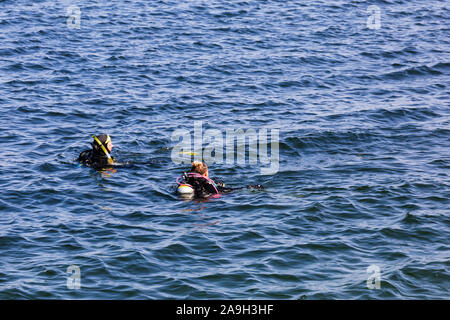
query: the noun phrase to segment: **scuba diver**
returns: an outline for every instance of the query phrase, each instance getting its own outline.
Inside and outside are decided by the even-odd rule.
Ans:
[[[203,198],[212,195],[218,195],[222,193],[228,193],[232,191],[246,188],[249,189],[264,189],[263,185],[251,185],[244,187],[233,188],[225,187],[223,181],[216,179],[216,181],[210,179],[207,165],[203,162],[193,161],[190,173],[185,173],[177,179],[178,188],[177,189],[178,194],[183,195],[194,196],[197,198]]]
[[[98,136],[92,135],[94,140],[91,145],[92,145],[92,149],[83,151],[78,157],[77,161],[87,166],[92,167],[96,169],[102,169],[114,165],[115,159],[111,157],[110,153],[114,147],[111,141],[111,137],[106,134],[102,134]]]
[[[164,161],[157,159],[151,159],[143,161],[129,161],[119,162],[113,157],[110,154],[115,145],[112,144],[111,137],[107,134],[102,134],[97,136],[93,135],[92,149],[86,150],[80,153],[80,154],[76,161],[89,167],[91,167],[97,170],[116,168],[139,168],[139,165],[160,165]]]

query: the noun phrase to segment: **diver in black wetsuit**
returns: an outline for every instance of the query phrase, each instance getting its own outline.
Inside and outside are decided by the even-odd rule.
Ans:
[[[205,197],[210,195],[223,193],[227,193],[231,192],[235,190],[244,189],[245,187],[232,188],[226,187],[222,180],[216,179],[210,179],[207,165],[203,162],[194,161],[191,168],[190,172],[183,175],[183,183],[189,184],[193,188],[195,193],[195,197]],[[252,189],[264,189],[263,185],[250,185],[245,188]]]
[[[114,147],[108,134],[102,134],[98,136],[93,135],[94,140],[92,143],[92,149],[83,151],[78,157],[77,161],[87,166],[92,167],[96,169],[101,169],[109,167],[114,164],[114,158],[110,156],[110,153]]]

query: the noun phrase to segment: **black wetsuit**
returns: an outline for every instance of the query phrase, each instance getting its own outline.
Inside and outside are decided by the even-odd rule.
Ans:
[[[201,177],[187,175],[185,174],[183,178],[183,183],[190,184],[193,188],[195,193],[195,197],[200,198],[208,197],[209,196],[217,193],[216,189],[209,179],[208,181],[208,179]]]
[[[87,166],[92,167],[96,169],[101,169],[106,168],[111,166],[108,159],[104,153],[100,153],[95,151],[95,150],[90,149],[92,150],[86,150],[81,153],[78,158],[77,161]]]
[[[225,187],[223,181],[215,178],[209,180],[205,178],[194,176],[184,175],[183,181],[193,187],[195,193],[195,197],[201,198],[220,193],[228,193],[237,190],[246,188],[253,189],[263,189],[262,185],[257,185],[237,188],[233,188]],[[214,182],[214,186],[211,181],[211,180]]]

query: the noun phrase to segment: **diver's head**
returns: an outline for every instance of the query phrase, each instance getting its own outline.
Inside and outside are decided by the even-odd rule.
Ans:
[[[208,178],[208,168],[206,164],[207,163],[197,161],[193,161],[195,162],[192,162],[191,172],[194,172],[202,175],[207,178]]]
[[[110,154],[114,146],[112,143],[110,136],[107,134],[102,134],[97,136],[96,136],[101,145],[94,139],[93,144],[92,142],[93,149],[95,153],[104,154],[104,152],[101,146],[102,144]]]

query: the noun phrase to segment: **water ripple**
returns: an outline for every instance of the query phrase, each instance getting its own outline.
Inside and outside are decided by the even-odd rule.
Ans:
[[[443,1],[374,1],[381,10],[380,30],[367,27],[367,2],[341,2],[215,1],[159,2],[84,1],[36,1],[1,1],[0,24],[0,101],[3,111],[0,115],[0,299],[448,299],[448,229],[450,146],[448,9]],[[264,184],[265,191],[240,190],[213,200],[185,202],[174,195],[175,178],[188,167],[171,162],[172,134],[176,129],[194,130],[194,121],[203,121],[203,129],[280,129],[278,174],[264,177],[255,165],[209,164],[211,174],[220,176],[229,187]],[[108,132],[113,138],[117,160],[135,164],[100,174],[73,161],[89,144],[91,134]],[[79,30],[67,26],[67,6],[78,5],[82,13]],[[381,289],[367,289],[368,266],[381,268]],[[69,289],[67,283],[69,266],[80,267],[81,290]]]

